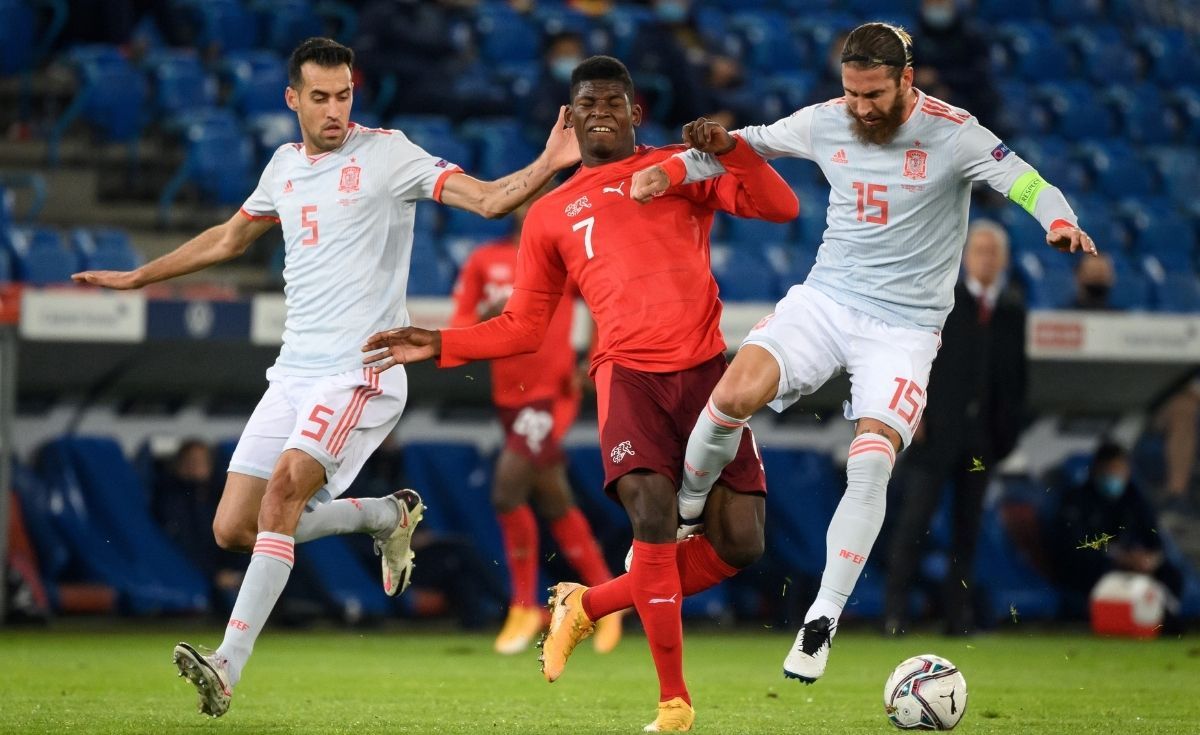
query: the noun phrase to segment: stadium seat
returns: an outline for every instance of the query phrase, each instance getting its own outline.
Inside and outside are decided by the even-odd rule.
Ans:
[[[335,610],[344,622],[357,622],[364,617],[378,619],[390,616],[395,608],[393,601],[381,589],[377,566],[366,569],[344,537],[330,536],[299,544],[295,547],[296,563],[301,566],[314,582],[327,603]]]
[[[1194,83],[1200,76],[1200,62],[1197,58],[1198,50],[1182,29],[1176,28],[1142,26],[1135,29],[1134,40],[1136,46],[1141,49],[1150,61],[1150,70],[1155,80],[1166,87],[1186,83]]]
[[[1080,152],[1088,163],[1099,192],[1115,199],[1130,196],[1144,197],[1153,194],[1158,186],[1153,167],[1150,163],[1139,156],[1134,148],[1127,141],[1118,139],[1090,142],[1080,147]]]
[[[1040,21],[1033,20],[1020,22],[1007,22],[999,27],[998,33],[1010,58],[1009,68],[1026,81],[1037,82],[1048,80],[1065,80],[1073,74],[1072,56],[1067,48],[1058,40],[1050,26]],[[1010,5],[1008,17],[1036,17],[1017,14]]]
[[[784,242],[792,242],[795,237],[792,222],[776,223],[760,219],[731,216],[725,219],[725,228],[722,236],[724,240],[736,245],[759,246],[769,243]]]
[[[302,138],[297,117],[293,111],[284,112],[265,112],[252,115],[246,119],[246,128],[254,140],[257,156],[258,168],[264,168],[277,149],[285,144],[301,142]]]
[[[163,50],[147,58],[145,66],[153,76],[155,93],[155,107],[159,116],[168,121],[188,117],[191,113],[215,106],[217,98],[217,84],[215,78],[209,75],[194,52],[186,50]]]
[[[127,233],[121,230],[109,229],[88,230],[83,228],[75,228],[70,235],[71,242],[80,260],[81,267],[86,270],[116,270],[125,271],[135,269],[141,262],[140,256],[133,246]]]
[[[719,286],[719,296],[724,301],[761,301],[776,302],[783,294],[776,271],[767,260],[760,244],[754,243],[735,248],[716,246],[712,247],[712,270]]]
[[[537,28],[532,22],[502,3],[490,2],[480,5],[476,16],[475,31],[479,38],[479,50],[483,61],[488,64],[536,60],[540,52],[540,35]]]
[[[1167,272],[1162,282],[1157,285],[1155,301],[1159,310],[1165,312],[1183,314],[1193,314],[1200,313],[1200,279],[1195,272]]]
[[[1005,101],[996,112],[999,130],[1020,131],[1024,135],[1041,136],[1050,132],[1053,124],[1053,116],[1047,104],[1036,92],[1036,87],[1018,78],[1008,77],[997,80],[995,84],[998,98]],[[1013,149],[1024,156],[1023,150],[1014,146]]]
[[[102,140],[121,143],[132,143],[138,139],[147,120],[146,105],[148,95],[146,80],[120,53],[114,46],[93,46],[73,50],[70,55],[79,81],[79,89],[72,101],[55,122],[47,137],[48,159],[57,164],[61,139],[77,120],[82,118]]]
[[[1080,71],[1094,84],[1128,84],[1136,82],[1139,77],[1141,64],[1136,52],[1126,44],[1121,32],[1115,26],[1085,26],[1079,25],[1066,32],[1063,36],[1073,47],[1078,55]],[[1063,5],[1083,5],[1092,3],[1096,0],[1057,0]]]
[[[76,257],[64,243],[60,234],[53,229],[37,227],[33,228],[21,227],[14,227],[9,229],[8,237],[12,250],[16,280],[32,285],[44,285],[60,283],[69,283],[71,274],[77,271],[79,263]]]
[[[655,17],[652,8],[626,4],[615,4],[604,17],[609,33],[611,46],[608,52],[617,58],[627,58],[634,42],[642,26],[653,21]]]
[[[793,74],[805,69],[809,61],[805,49],[790,31],[787,18],[781,13],[767,11],[737,12],[729,18],[729,27],[739,34],[744,41],[746,50],[744,60],[752,73],[783,74]]]
[[[1035,571],[1028,561],[1021,556],[1008,534],[999,508],[993,504],[984,510],[976,553],[975,575],[976,585],[983,593],[989,622],[994,623],[1006,620],[1017,622],[1023,619],[1053,619],[1058,612],[1061,600],[1058,591]]]
[[[30,70],[34,62],[34,45],[36,37],[36,16],[31,4],[18,0],[0,0],[0,77],[11,75]]]
[[[1110,253],[1114,263],[1115,281],[1109,297],[1110,302],[1114,308],[1126,311],[1145,311],[1150,309],[1152,302],[1151,286],[1141,267],[1133,263],[1122,253]]]
[[[1068,263],[1053,252],[1027,252],[1015,255],[1016,271],[1025,285],[1030,308],[1053,309],[1065,309],[1073,301],[1075,294],[1075,285],[1074,274]]]
[[[574,33],[584,38],[585,42],[593,37],[597,32],[597,26],[589,16],[571,7],[546,4],[536,4],[533,10],[533,18],[539,26],[543,37],[549,37],[567,32]],[[598,31],[602,36],[604,31]]]
[[[453,137],[455,133],[453,122],[448,117],[437,115],[399,115],[392,118],[388,123],[389,128],[399,130],[411,139],[424,137],[429,138],[442,138]]]
[[[1117,85],[1108,88],[1105,95],[1120,117],[1127,136],[1135,142],[1149,145],[1170,143],[1175,135],[1172,118],[1173,112],[1156,86],[1146,83],[1121,86]]]
[[[192,8],[198,19],[201,30],[196,46],[203,48],[207,47],[225,53],[249,50],[255,47],[258,39],[258,19],[238,0],[180,0],[180,4]]]
[[[415,240],[411,259],[407,294],[411,296],[433,296],[444,297],[449,296],[452,290],[456,273],[454,268],[447,258],[431,245],[429,240]]]
[[[324,35],[324,24],[313,3],[308,0],[257,0],[252,6],[258,17],[258,24],[263,30],[263,41],[267,47],[279,54],[287,54],[301,42],[307,38]]]
[[[233,84],[229,103],[244,116],[250,117],[255,115],[271,113],[296,115],[286,107],[285,90],[289,83],[285,61],[272,52],[263,51],[233,52],[224,59],[222,66]]]
[[[1053,118],[1053,131],[1057,135],[1070,140],[1107,137],[1112,135],[1116,129],[1113,115],[1090,84],[1079,79],[1040,85],[1037,95],[1051,111]]]
[[[768,552],[786,567],[812,577],[819,577],[824,567],[826,529],[840,498],[842,484],[827,453],[790,449],[775,449],[763,447],[761,452],[767,478],[777,478],[780,483],[771,492],[766,535]]]
[[[236,118],[228,110],[211,110],[202,114],[194,114],[185,131],[186,159],[174,176],[164,188],[159,200],[159,218],[164,223],[169,219],[170,207],[184,186],[192,184],[203,199],[211,204],[228,205],[241,204],[253,186],[251,168],[254,162],[252,141],[242,130]]]
[[[1200,152],[1193,148],[1184,146],[1171,146],[1150,151],[1149,156],[1155,164],[1163,184],[1163,191],[1174,203],[1181,207],[1189,207],[1200,201],[1200,160]]]

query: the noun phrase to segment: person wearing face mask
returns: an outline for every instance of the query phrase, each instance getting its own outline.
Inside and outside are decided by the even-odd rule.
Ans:
[[[652,5],[656,21],[645,23],[639,30],[628,54],[628,64],[634,75],[642,79],[651,78],[666,85],[643,82],[641,91],[653,121],[669,126],[679,125],[715,110],[707,80],[712,56],[696,26],[691,13],[691,3],[687,0],[654,0]]]
[[[1078,260],[1075,271],[1076,295],[1071,307],[1076,309],[1094,311],[1112,310],[1116,308],[1110,301],[1110,295],[1116,280],[1114,265],[1111,257],[1106,254],[1096,258]]]
[[[987,40],[966,17],[957,0],[922,0],[918,27],[915,34],[920,43],[920,54],[917,60],[916,85],[928,93],[961,107],[971,110],[982,123],[1002,136],[1013,132],[1001,129],[997,117],[998,98],[991,77]]]
[[[1025,353],[1026,313],[1023,296],[1005,278],[1009,261],[1008,237],[1004,229],[989,220],[977,220],[969,229],[963,260],[964,276],[955,289],[955,301],[941,334],[942,347],[931,371],[925,416],[914,437],[913,448],[899,469],[903,494],[897,494],[897,516],[889,547],[885,605],[885,634],[902,634],[908,626],[909,597],[929,527],[947,481],[952,482],[953,529],[941,599],[946,633],[954,635],[970,634],[975,628],[973,605],[975,551],[986,488],[997,464],[1011,452],[1019,435],[1025,406],[1027,363]]]
[[[1159,522],[1151,504],[1131,476],[1131,464],[1128,452],[1121,445],[1105,440],[1095,452],[1089,474],[1084,482],[1067,490],[1053,519],[1048,537],[1056,580],[1065,593],[1065,610],[1069,613],[1078,613],[1085,609],[1088,595],[1098,580],[1110,571],[1130,571],[1155,577],[1178,600],[1183,590],[1183,571],[1164,555]],[[1169,614],[1164,624],[1170,626],[1176,623]]]
[[[585,39],[577,33],[567,31],[547,37],[544,44],[541,62],[541,68],[537,85],[530,97],[530,103],[527,108],[527,120],[542,125],[541,121],[553,119],[559,114],[559,109],[564,101],[563,89],[569,85],[571,75],[574,69],[587,55]]]

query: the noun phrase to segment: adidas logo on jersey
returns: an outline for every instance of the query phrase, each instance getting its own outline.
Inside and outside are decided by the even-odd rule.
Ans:
[[[283,194],[288,194],[293,192],[293,185],[291,181],[292,180],[288,180],[283,188]]]
[[[844,149],[838,149],[838,151],[832,156],[831,161],[837,164],[848,164],[848,159]]]

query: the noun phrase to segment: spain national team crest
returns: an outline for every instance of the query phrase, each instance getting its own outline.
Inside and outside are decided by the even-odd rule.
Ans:
[[[360,179],[361,167],[353,165],[341,168],[341,175],[338,190],[341,192],[350,193],[357,192],[360,187]]]
[[[927,160],[928,155],[925,151],[914,149],[906,150],[903,175],[908,178],[915,180],[922,180],[926,178]]]

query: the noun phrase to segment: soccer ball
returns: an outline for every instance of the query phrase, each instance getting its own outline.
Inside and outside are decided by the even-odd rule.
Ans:
[[[936,655],[926,654],[907,659],[898,665],[887,680],[883,696],[885,711],[892,724],[901,729],[952,730],[962,718],[967,706],[967,690],[965,678],[953,663]]]

